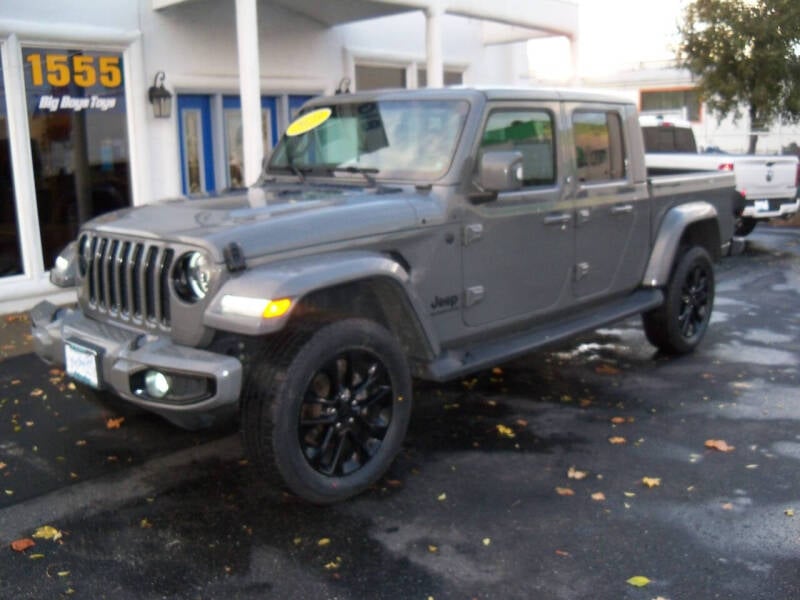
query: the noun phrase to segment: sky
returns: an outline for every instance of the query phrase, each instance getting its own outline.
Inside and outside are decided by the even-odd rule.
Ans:
[[[601,77],[646,62],[664,61],[674,58],[674,48],[677,42],[677,26],[686,0],[574,0],[579,6],[578,76],[582,78]],[[529,60],[534,78],[543,80],[566,81],[570,67],[569,46],[564,37],[530,41],[529,48]]]

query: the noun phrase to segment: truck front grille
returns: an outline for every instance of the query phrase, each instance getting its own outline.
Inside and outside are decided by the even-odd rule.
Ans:
[[[91,309],[117,319],[151,327],[170,328],[170,298],[169,285],[170,271],[174,258],[174,251],[155,244],[118,239],[88,232],[81,235],[79,242],[79,271],[82,279],[83,291]]]

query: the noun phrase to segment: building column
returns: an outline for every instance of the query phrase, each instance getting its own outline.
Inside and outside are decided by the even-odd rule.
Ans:
[[[426,9],[426,23],[427,83],[427,88],[440,88],[444,86],[443,42],[442,41],[442,19],[444,11],[438,4]]]
[[[568,36],[570,50],[570,54],[571,74],[569,82],[573,85],[577,85],[579,82],[578,77],[579,61],[578,40],[577,35]]]
[[[257,12],[257,0],[236,0],[236,18],[239,78],[242,121],[243,147],[243,176],[245,185],[253,185],[261,173],[261,165],[264,152],[262,133],[262,125],[259,46]]]

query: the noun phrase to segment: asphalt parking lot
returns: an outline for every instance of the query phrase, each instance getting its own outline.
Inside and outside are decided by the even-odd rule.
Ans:
[[[183,432],[150,415],[85,401],[88,394],[30,355],[24,317],[10,315],[0,326],[0,538],[0,598],[215,598],[618,599],[788,599],[800,597],[800,490],[797,474],[800,463],[800,314],[800,229],[760,227],[750,237],[743,253],[718,264],[717,299],[712,327],[697,353],[677,360],[656,355],[633,319],[447,386],[416,385],[414,415],[404,451],[381,484],[353,501],[324,509],[286,495],[275,478],[264,479],[244,460],[236,431]],[[18,553],[10,543],[27,537],[37,544]]]

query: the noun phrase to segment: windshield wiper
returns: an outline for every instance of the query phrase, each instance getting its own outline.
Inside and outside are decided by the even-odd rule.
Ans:
[[[288,171],[297,177],[300,184],[305,183],[305,174],[311,170],[300,168],[290,163],[286,165],[272,166],[269,170],[276,171],[274,170]]]
[[[358,167],[350,165],[352,166],[340,167],[332,167],[328,169],[330,173],[338,172],[357,173],[362,175],[371,187],[376,187],[376,179],[371,175],[379,173],[379,168],[363,167]]]

